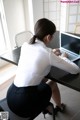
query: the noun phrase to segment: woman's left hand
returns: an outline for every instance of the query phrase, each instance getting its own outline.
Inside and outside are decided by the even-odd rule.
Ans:
[[[55,48],[57,49],[53,49],[54,54],[58,56],[60,56],[62,54],[59,48]]]

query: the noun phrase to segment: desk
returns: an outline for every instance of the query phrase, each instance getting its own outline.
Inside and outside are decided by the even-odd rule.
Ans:
[[[13,50],[10,52],[4,54],[0,56],[0,58],[4,60],[13,64],[18,65],[18,63],[20,55],[21,48],[19,48],[21,47],[17,48]]]
[[[51,69],[51,70],[47,77],[50,79],[55,81],[66,86],[75,90],[80,91],[80,74],[76,75],[73,75],[66,72],[62,70],[52,66]],[[3,54],[5,55],[0,56],[0,58],[9,62],[13,64],[18,65],[18,63],[20,55],[21,48],[18,48],[9,53]],[[80,67],[80,60],[77,60],[75,63]]]

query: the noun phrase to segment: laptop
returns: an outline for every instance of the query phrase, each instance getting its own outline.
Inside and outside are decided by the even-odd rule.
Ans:
[[[68,59],[72,60],[70,61],[75,61],[79,59],[80,59],[80,37],[75,35],[63,32],[60,32],[60,50],[63,54],[65,51],[68,55]]]

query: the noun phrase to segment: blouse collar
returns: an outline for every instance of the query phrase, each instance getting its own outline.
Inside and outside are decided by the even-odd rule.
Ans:
[[[36,39],[36,42],[40,44],[45,47],[46,47],[45,43],[41,41],[38,39]]]

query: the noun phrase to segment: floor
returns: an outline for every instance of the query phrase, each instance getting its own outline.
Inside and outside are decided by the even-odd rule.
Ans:
[[[80,92],[78,92],[74,90],[59,84],[58,84],[61,94],[62,102],[66,104],[66,110],[64,114],[62,113],[58,113],[56,117],[56,120],[80,120]],[[6,95],[7,90],[11,83],[13,82],[14,76],[10,78],[3,88],[2,90],[0,86],[0,99],[3,99]],[[46,119],[44,119],[42,112],[37,118],[34,119],[36,120],[52,120],[52,116],[47,114],[46,117]],[[51,99],[51,102],[55,105],[54,101]]]
[[[6,66],[0,67],[0,85],[1,85],[7,81],[7,80],[13,76],[14,76],[14,75],[16,71],[17,66],[9,63],[9,64],[4,65]]]
[[[62,113],[58,113],[56,117],[56,120],[80,120],[80,92],[78,92],[74,90],[59,84],[58,83],[60,90],[61,94],[62,102],[66,104],[66,110],[64,114]],[[42,112],[35,120],[45,120],[43,117],[43,116]],[[52,116],[48,115],[46,115],[46,120],[52,120]],[[54,103],[54,101],[52,100],[50,101]]]
[[[8,88],[11,83],[12,83],[15,76],[15,71],[16,73],[17,66],[16,66],[12,64],[8,64],[2,67],[0,67],[0,100],[4,98],[6,94]]]

